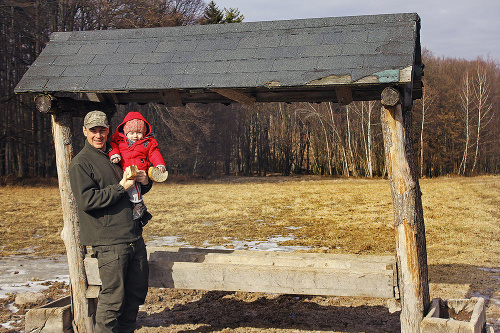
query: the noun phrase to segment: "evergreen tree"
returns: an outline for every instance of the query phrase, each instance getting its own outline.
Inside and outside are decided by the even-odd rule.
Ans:
[[[215,24],[224,23],[224,15],[222,11],[217,7],[214,1],[210,1],[210,2],[205,9],[201,19],[200,22],[202,24]]]
[[[210,1],[210,2],[207,6],[204,11],[201,19],[199,23],[203,25],[208,24],[214,24],[235,23],[239,23],[243,21],[244,17],[237,8],[232,8],[226,9],[226,8],[222,11],[217,7],[214,1]]]
[[[224,8],[225,15],[224,16],[223,23],[239,23],[243,21],[244,17],[237,8],[230,8],[228,9]]]

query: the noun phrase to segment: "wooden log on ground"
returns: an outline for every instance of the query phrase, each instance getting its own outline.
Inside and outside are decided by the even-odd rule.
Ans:
[[[395,88],[386,88],[382,96],[381,120],[383,131],[386,163],[391,186],[393,202],[397,260],[398,266],[398,274],[402,305],[401,318],[401,332],[410,333],[420,333],[420,324],[430,304],[425,230],[420,189],[415,165],[411,132],[411,114],[410,109],[403,113],[400,94]]]

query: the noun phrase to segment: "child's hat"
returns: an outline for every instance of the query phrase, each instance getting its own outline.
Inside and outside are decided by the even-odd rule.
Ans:
[[[132,131],[136,132],[140,132],[144,134],[146,133],[146,125],[144,121],[140,119],[133,119],[126,122],[123,128],[123,131],[125,135],[130,132]]]

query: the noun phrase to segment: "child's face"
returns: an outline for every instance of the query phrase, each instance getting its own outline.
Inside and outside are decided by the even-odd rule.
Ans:
[[[126,134],[126,135],[129,140],[133,142],[140,140],[144,137],[143,133],[141,132],[131,131]]]

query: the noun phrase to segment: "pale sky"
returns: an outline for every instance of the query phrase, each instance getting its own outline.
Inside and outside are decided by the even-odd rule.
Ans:
[[[238,8],[245,17],[244,22],[345,16],[402,13],[417,13],[421,19],[421,45],[431,51],[436,56],[441,56],[473,60],[480,56],[500,62],[500,0],[422,0],[418,1],[398,0],[213,0],[219,9],[228,8]]]

